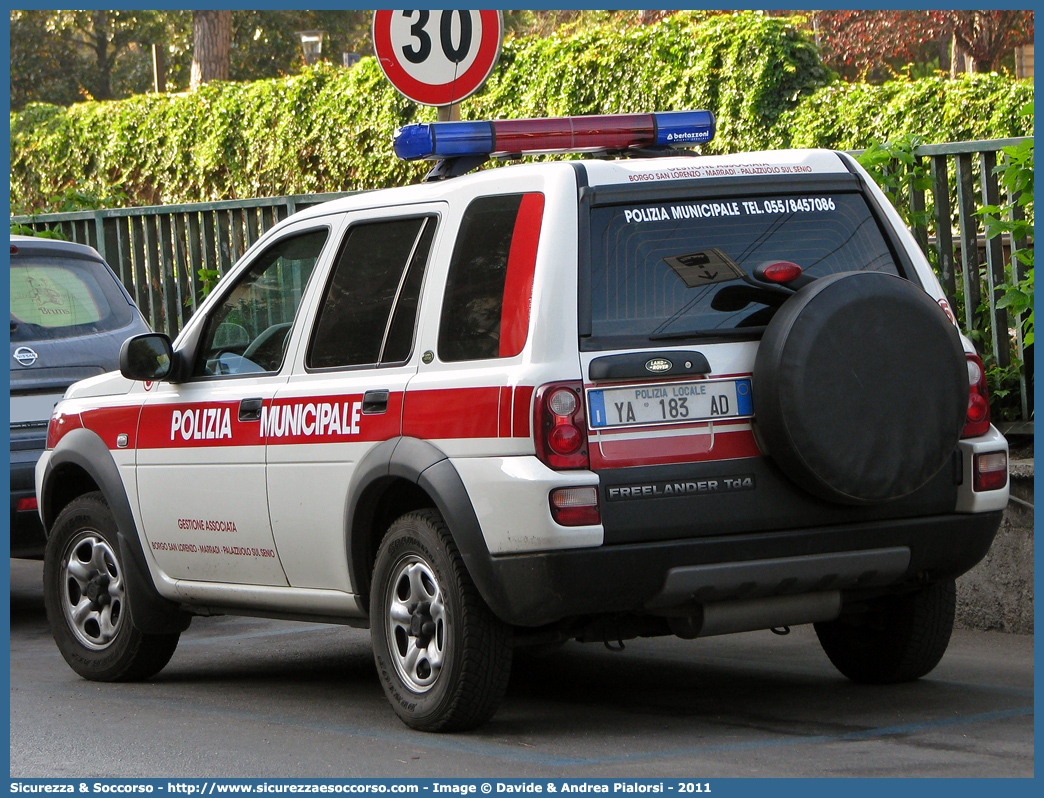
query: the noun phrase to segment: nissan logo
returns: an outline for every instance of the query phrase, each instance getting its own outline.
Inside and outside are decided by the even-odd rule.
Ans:
[[[671,370],[673,366],[672,362],[663,358],[655,358],[650,360],[645,364],[645,368],[650,372],[657,373]]]
[[[16,349],[13,356],[22,366],[27,367],[34,365],[38,358],[38,354],[32,349],[29,347],[23,346]]]

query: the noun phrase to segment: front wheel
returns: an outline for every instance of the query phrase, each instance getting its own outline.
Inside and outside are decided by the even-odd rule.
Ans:
[[[827,656],[838,670],[851,680],[862,683],[887,684],[916,680],[933,670],[941,659],[949,643],[955,617],[956,593],[954,580],[944,580],[906,595],[881,597],[872,601],[867,611],[815,624],[816,633]]]
[[[392,524],[377,552],[371,598],[371,629],[376,665],[385,693],[402,722],[421,731],[459,731],[474,728],[491,718],[501,702],[509,677],[512,653],[509,628],[492,614],[472,583],[441,515],[433,509],[406,513]]]
[[[135,628],[132,622],[132,607],[127,591],[124,566],[119,551],[116,523],[102,493],[90,493],[75,499],[58,515],[47,543],[44,560],[44,598],[48,620],[57,646],[72,669],[86,679],[98,681],[132,681],[148,678],[163,668],[173,655],[181,633],[147,634]]]

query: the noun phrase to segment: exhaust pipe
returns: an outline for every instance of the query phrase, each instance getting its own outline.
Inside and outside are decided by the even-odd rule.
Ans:
[[[796,595],[709,603],[701,606],[694,615],[683,617],[668,617],[668,623],[672,632],[680,638],[688,639],[833,620],[839,616],[841,609],[841,597],[840,590]]]

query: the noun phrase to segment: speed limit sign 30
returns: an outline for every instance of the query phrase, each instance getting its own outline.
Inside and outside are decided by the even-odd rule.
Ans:
[[[375,51],[382,70],[396,89],[409,99],[424,105],[445,106],[454,104],[473,94],[481,87],[492,71],[499,56],[503,34],[503,19],[500,11],[476,10],[423,10],[399,11],[379,10],[374,13],[373,36]]]

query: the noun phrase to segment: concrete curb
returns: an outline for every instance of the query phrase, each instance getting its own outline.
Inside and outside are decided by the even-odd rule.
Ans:
[[[992,546],[984,560],[957,581],[957,629],[996,630],[1020,634],[1034,634],[1034,620],[1033,459],[1011,461],[1009,465],[1011,497],[1000,528]]]

